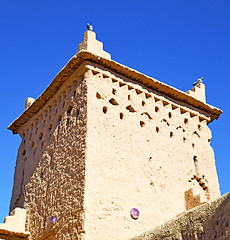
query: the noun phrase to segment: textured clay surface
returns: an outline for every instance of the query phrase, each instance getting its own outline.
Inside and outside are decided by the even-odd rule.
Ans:
[[[17,206],[27,208],[27,231],[29,231],[34,239],[47,234],[50,228],[50,217],[54,215],[57,219],[55,226],[56,235],[55,239],[80,239],[79,235],[84,234],[83,219],[83,204],[85,181],[85,169],[86,127],[86,95],[87,87],[84,79],[76,72],[57,92],[54,97],[47,102],[43,108],[20,129],[20,135],[23,139],[19,149],[15,174],[15,179],[10,208],[12,210]]]
[[[230,193],[229,192],[211,203],[207,203],[188,212],[187,213],[156,228],[137,237],[130,239],[131,240],[195,240],[212,240],[216,239],[221,240],[230,240]]]
[[[124,77],[98,65],[88,63],[88,68],[92,70],[87,72],[86,79],[88,87],[88,103],[87,112],[88,116],[87,129],[87,153],[85,197],[86,215],[85,225],[86,239],[99,239],[103,240],[108,239],[126,239],[167,221],[186,211],[207,201],[213,200],[220,196],[219,186],[217,177],[213,150],[210,145],[211,132],[207,125],[209,118],[207,114],[182,102],[174,100],[141,84]],[[134,207],[140,211],[140,216],[138,220],[133,220],[130,216],[130,210]]]
[[[121,240],[136,236],[141,233],[167,221],[186,211],[207,201],[213,200],[220,196],[213,151],[210,145],[211,137],[211,132],[207,125],[212,117],[206,112],[181,101],[175,100],[140,83],[94,63],[87,61],[73,73],[42,107],[42,108],[17,130],[22,138],[22,142],[19,149],[16,168],[14,185],[10,208],[23,207],[27,209],[27,217],[26,230],[30,232],[33,239],[93,239],[108,240],[117,239]],[[129,216],[131,208],[138,208],[140,216],[136,221]],[[51,227],[50,216],[55,216],[57,220]],[[36,106],[36,100],[31,107]]]

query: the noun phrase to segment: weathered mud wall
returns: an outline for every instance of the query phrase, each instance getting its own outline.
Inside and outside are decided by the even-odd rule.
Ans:
[[[227,193],[213,202],[207,203],[194,209],[179,217],[168,222],[163,225],[132,239],[133,240],[160,240],[164,239],[171,240],[212,240],[216,239],[221,240],[225,240],[230,239],[230,193]]]
[[[158,92],[153,91],[147,87],[106,69],[95,64],[88,64],[91,71],[87,72],[88,96],[88,112],[86,194],[86,239],[109,239],[126,239],[167,221],[181,213],[208,200],[212,200],[220,196],[219,187],[215,166],[214,154],[210,145],[211,133],[207,125],[209,118],[207,114],[182,102],[176,101]],[[138,208],[141,216],[136,221],[131,218],[129,212],[132,207]]]
[[[85,181],[85,169],[86,127],[86,97],[87,87],[85,82],[83,76],[79,76],[77,71],[56,93],[53,98],[48,101],[42,109],[20,128],[20,133],[22,140],[18,153],[13,192],[10,209],[12,210],[17,206],[26,208],[27,212],[27,231],[29,231],[34,239],[50,233],[50,217],[55,216],[57,220],[55,226],[56,235],[54,239],[79,239],[80,235],[84,234],[83,220],[84,216],[83,204]]]

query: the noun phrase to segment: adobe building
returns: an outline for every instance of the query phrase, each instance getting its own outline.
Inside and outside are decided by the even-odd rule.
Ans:
[[[10,205],[11,219],[23,223],[20,229],[14,229],[9,220],[0,226],[0,234],[5,233],[5,238],[12,236],[27,239],[57,239],[102,240],[113,239],[126,240],[178,217],[186,215],[187,211],[207,202],[214,201],[220,197],[220,193],[213,150],[210,143],[212,137],[208,124],[219,117],[222,111],[206,103],[205,96],[205,87],[203,83],[199,83],[192,89],[186,93],[147,76],[112,60],[110,54],[103,50],[103,44],[97,40],[93,30],[87,30],[84,34],[83,42],[78,46],[78,51],[39,97],[35,101],[29,97],[26,102],[25,111],[8,127],[12,132],[21,136],[22,141],[18,151],[12,196]],[[130,210],[134,208],[140,212],[135,216],[130,215]],[[17,218],[15,211],[23,215]]]

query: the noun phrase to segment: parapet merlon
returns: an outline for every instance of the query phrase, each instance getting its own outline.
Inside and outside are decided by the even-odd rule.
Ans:
[[[84,33],[83,37],[83,41],[79,44],[78,49],[78,53],[84,50],[87,51],[88,51],[106,59],[112,60],[111,59],[111,55],[103,50],[103,43],[97,40],[96,37],[96,33],[92,31],[88,30]]]

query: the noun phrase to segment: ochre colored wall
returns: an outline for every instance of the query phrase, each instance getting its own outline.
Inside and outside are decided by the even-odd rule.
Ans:
[[[49,236],[49,232],[53,230],[52,235],[54,239],[101,239],[126,239],[137,235],[172,218],[190,208],[207,200],[212,200],[220,196],[213,151],[210,146],[211,134],[206,122],[210,120],[209,115],[182,102],[176,101],[141,84],[124,77],[96,64],[85,62],[63,85],[38,113],[22,126],[19,131],[22,141],[18,154],[13,192],[11,202],[11,211],[17,206],[27,208],[27,229],[34,238]],[[138,220],[133,220],[128,213],[133,206],[140,210],[140,216]],[[49,220],[52,215],[57,216],[57,221],[53,229],[49,224]],[[192,203],[187,195],[193,193],[198,195]]]
[[[86,191],[85,195],[86,217],[85,225],[86,239],[108,239],[127,239],[175,217],[195,204],[195,206],[203,201],[212,200],[220,196],[219,186],[216,171],[213,151],[210,145],[211,133],[207,125],[208,115],[197,109],[193,108],[182,102],[175,101],[142,85],[93,63],[88,65],[91,70],[87,74],[88,96],[87,156],[86,173]],[[132,207],[139,208],[140,216],[138,220],[133,220],[129,213]],[[188,190],[200,195],[192,203],[188,202],[193,198],[186,198]]]

